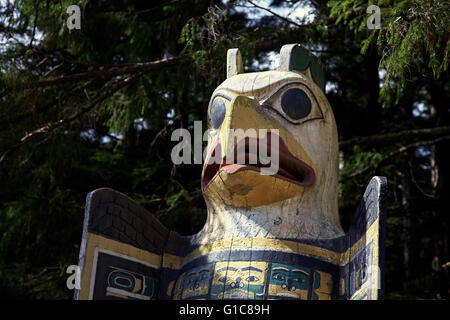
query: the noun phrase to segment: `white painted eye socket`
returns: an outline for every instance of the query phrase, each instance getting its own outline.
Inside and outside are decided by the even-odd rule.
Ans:
[[[242,283],[239,283],[239,285],[241,288],[244,287],[244,283],[240,282]]]
[[[284,283],[280,286],[284,289],[286,289],[287,285]]]
[[[305,84],[301,82],[294,81],[284,84],[260,102],[262,106],[276,113],[285,120],[291,124],[298,125],[314,120],[325,119],[320,105],[313,91]]]
[[[291,291],[295,291],[296,289],[295,285],[294,287],[293,285],[291,288]]]
[[[233,288],[236,286],[235,282],[234,282],[229,285]]]

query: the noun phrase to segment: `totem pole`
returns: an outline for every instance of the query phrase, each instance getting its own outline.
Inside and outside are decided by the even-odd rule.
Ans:
[[[98,189],[88,194],[80,253],[81,287],[75,293],[75,299],[294,299],[306,300],[327,299],[382,299],[384,292],[384,245],[386,178],[372,177],[347,234],[342,231],[338,211],[338,134],[332,110],[326,98],[324,74],[318,60],[300,45],[292,44],[281,47],[279,70],[245,74],[239,49],[228,49],[227,64],[227,79],[213,92],[208,109],[210,128],[207,155],[203,169],[201,186],[208,210],[207,222],[199,234],[184,236],[168,230],[150,213],[123,194],[107,188]],[[261,152],[247,148],[253,141],[261,149],[270,150],[271,163],[257,157]],[[230,151],[237,151],[242,146],[244,161],[226,158]],[[242,140],[229,133],[234,129],[249,133]],[[277,170],[268,172],[274,163]],[[254,156],[258,159],[253,162],[247,161]]]

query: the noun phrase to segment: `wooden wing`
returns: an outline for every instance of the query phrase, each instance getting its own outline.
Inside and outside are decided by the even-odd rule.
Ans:
[[[385,177],[379,177],[377,176],[372,178],[365,192],[352,222],[347,238],[348,248],[344,256],[345,265],[341,273],[340,294],[342,299],[367,300],[373,300],[382,299],[384,295],[384,265],[385,243],[386,213],[386,207],[387,181]]]
[[[160,271],[162,266],[162,256],[169,232],[158,220],[142,207],[126,196],[114,190],[106,188],[102,188],[93,191],[87,195],[82,239],[79,257],[79,266],[81,273],[80,288],[75,291],[74,299],[131,299],[148,300],[157,298]]]

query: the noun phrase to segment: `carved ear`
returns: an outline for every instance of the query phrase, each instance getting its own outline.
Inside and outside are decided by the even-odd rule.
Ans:
[[[313,81],[325,92],[325,77],[323,69],[321,64],[317,57],[315,56],[299,44],[290,44],[282,46],[280,53],[280,62],[279,71],[297,71],[301,73],[309,78]]]
[[[238,48],[233,48],[235,49],[229,49],[227,52],[227,78],[228,78],[237,74],[243,73],[244,71],[241,53],[240,52]]]

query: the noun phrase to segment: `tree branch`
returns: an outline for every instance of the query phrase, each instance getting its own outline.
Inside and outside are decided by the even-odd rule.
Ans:
[[[0,128],[2,128],[1,132],[2,131],[6,130],[6,125],[14,123],[27,119],[39,112],[45,111],[56,104],[58,97],[54,95],[51,100],[47,104],[43,105],[38,105],[29,112],[22,113],[13,117],[9,118],[1,119],[0,117]],[[91,84],[93,80],[90,80],[81,84],[75,88],[71,90],[71,94],[81,91],[85,91],[87,87]],[[27,97],[32,94],[31,92],[24,97]]]
[[[99,103],[105,100],[110,97],[116,92],[129,84],[133,80],[137,78],[143,74],[141,73],[137,73],[129,77],[116,83],[117,84],[107,83],[105,87],[100,91],[104,93],[100,95],[78,111],[66,118],[53,122],[47,124],[27,134],[14,144],[7,148],[8,149],[1,150],[2,155],[0,158],[0,163],[2,163],[10,153],[24,144],[25,144],[44,134],[47,134],[57,128],[62,126],[75,120],[84,114],[90,111]]]
[[[7,26],[0,24],[0,32],[5,33],[3,34],[11,35],[16,33],[20,33],[23,32],[19,29],[14,28],[9,26]]]
[[[143,63],[127,64],[113,67],[107,70],[93,71],[70,75],[65,75],[58,78],[33,82],[24,82],[4,88],[0,93],[0,98],[12,91],[25,89],[46,87],[81,80],[95,78],[111,78],[115,76],[144,71],[153,71],[176,65],[189,59],[189,55],[180,55],[180,56]],[[281,33],[278,32],[272,36],[268,37],[268,40],[262,41],[255,46],[255,53],[257,54],[262,52],[269,51],[279,48],[281,44],[285,43],[293,31],[291,30]],[[329,24],[336,22],[336,18],[319,19],[313,23],[305,24],[299,24],[287,18],[281,16],[269,9],[260,6],[249,0],[248,2],[260,9],[265,10],[283,20],[295,25],[299,28],[312,28],[318,25]],[[354,9],[354,14],[358,14],[361,12],[360,7]],[[0,25],[0,30],[5,27]],[[168,3],[176,2],[175,0]]]
[[[164,59],[143,63],[137,63],[123,67],[120,66],[106,70],[94,71],[70,75],[61,76],[61,77],[53,79],[34,82],[24,82],[4,89],[4,91],[8,91],[44,87],[82,80],[93,78],[111,78],[117,76],[128,74],[133,74],[137,72],[146,72],[159,70],[165,67],[173,66],[188,59],[186,55],[182,55],[180,56]]]
[[[35,36],[35,35],[37,24],[39,14],[38,5],[35,9],[34,23],[32,33],[30,38],[30,42],[28,46],[30,48],[32,47]]]
[[[433,145],[442,141],[450,139],[450,136],[443,136],[436,139],[428,141],[419,141],[408,145],[402,146],[399,148],[389,153],[384,157],[380,160],[380,162],[374,167],[379,167],[381,163],[382,163],[392,157],[399,154],[418,147],[425,146]],[[368,166],[364,168],[359,170],[358,170],[339,179],[339,183],[347,179],[352,178],[366,172],[374,166]]]
[[[294,25],[298,27],[302,27],[302,25],[297,23],[296,22],[291,20],[276,13],[268,8],[263,7],[256,4],[250,0],[247,0],[247,3],[248,2],[254,6],[256,8],[266,11],[271,14],[275,16],[281,20]]]
[[[417,129],[401,131],[400,132],[384,134],[353,138],[348,140],[341,141],[339,144],[341,150],[349,149],[355,145],[360,145],[370,143],[377,143],[384,142],[382,143],[404,140],[426,139],[440,137],[450,135],[450,126],[442,126],[444,127],[439,127],[423,129]]]

